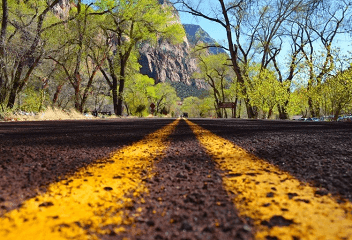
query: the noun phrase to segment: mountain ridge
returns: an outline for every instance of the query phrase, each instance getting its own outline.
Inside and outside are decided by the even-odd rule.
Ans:
[[[188,40],[193,47],[197,45],[197,44],[204,43],[210,45],[215,45],[217,44],[216,40],[211,37],[208,32],[205,31],[200,25],[192,24],[183,24],[186,34]],[[213,54],[226,53],[222,48],[216,47],[210,47],[208,50],[210,54]]]

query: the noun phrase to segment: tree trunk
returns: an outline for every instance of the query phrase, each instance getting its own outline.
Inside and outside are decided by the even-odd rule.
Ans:
[[[118,109],[117,111],[118,107],[117,109],[118,104],[118,100],[117,85],[116,88],[113,88],[112,91],[113,100],[114,112],[115,115],[118,116]]]
[[[287,107],[288,101],[286,101],[284,105],[278,105],[279,117],[279,119],[285,120],[289,118],[288,115],[287,111]]]
[[[5,42],[7,30],[8,17],[8,13],[7,0],[3,0],[2,3],[2,21],[1,25],[0,42],[0,104],[3,104],[6,98],[6,91],[5,66],[4,60],[5,58]]]
[[[125,82],[125,72],[126,62],[125,64],[122,60],[121,62],[120,77],[118,93],[117,104],[117,110],[116,115],[118,116],[122,116],[123,104],[123,94]]]
[[[8,108],[12,109],[14,106],[17,94],[17,88],[13,87],[11,90],[9,97],[8,104],[7,103],[7,108]]]
[[[242,93],[245,98],[245,103],[247,111],[248,118],[256,118],[256,116],[255,112],[253,108],[250,104],[250,101],[247,95],[247,90],[245,86],[245,82],[239,65],[237,59],[237,46],[233,44],[232,37],[232,29],[225,4],[223,0],[219,0],[224,18],[225,22],[226,29],[228,42],[229,50],[233,67],[235,73],[238,81],[242,88]]]
[[[244,99],[247,112],[248,119],[249,118],[256,118],[257,116],[257,114],[253,108],[250,104],[250,101],[248,97],[247,97]]]
[[[220,103],[216,93],[217,90],[214,86],[213,93],[214,91],[215,106],[217,117],[218,118],[222,118],[222,115],[221,108],[219,108],[219,103]]]
[[[129,108],[127,104],[126,103],[125,101],[124,103],[126,110],[127,117],[128,116],[132,115],[131,114],[129,110]]]
[[[308,102],[309,110],[311,117],[316,117],[316,112],[314,108],[313,100],[310,96],[308,99]]]
[[[20,84],[23,67],[23,62],[19,62],[17,69],[15,73],[13,82],[14,82],[11,90],[10,93],[8,101],[7,108],[13,109],[12,108],[14,107],[17,94],[20,87]]]
[[[272,115],[273,112],[273,108],[270,108],[268,112],[268,116],[267,119],[270,119]]]
[[[342,109],[341,104],[338,104],[337,108],[335,109],[334,116],[334,121],[338,121],[337,120],[340,114],[341,110]]]
[[[80,111],[81,106],[80,101],[80,88],[79,84],[76,83],[74,87],[75,94],[74,98],[75,102],[75,109],[78,111]]]
[[[59,84],[56,89],[54,96],[53,95],[52,105],[55,105],[58,99],[58,97],[61,92],[62,88],[64,84]]]
[[[238,97],[236,97],[233,111],[234,113],[233,118],[234,118],[238,117],[236,115],[237,109]]]
[[[239,105],[238,114],[237,118],[241,118],[241,114],[242,102],[243,101],[239,100]]]

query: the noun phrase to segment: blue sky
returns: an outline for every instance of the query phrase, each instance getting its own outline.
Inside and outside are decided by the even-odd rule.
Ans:
[[[224,28],[218,24],[212,22],[201,18],[196,18],[194,17],[190,14],[182,13],[180,11],[180,16],[182,24],[194,24],[199,25],[213,38],[219,43],[223,42],[220,40],[225,40],[226,38],[226,32]],[[90,3],[93,1],[91,0],[82,0],[83,3]]]
[[[185,24],[194,24],[199,25],[214,39],[219,43],[225,45],[223,46],[227,47],[226,34],[226,30],[220,24],[212,22],[203,18],[197,17],[192,16],[192,15],[187,13],[179,12],[180,18],[182,23]],[[352,51],[352,45],[351,47],[352,42],[351,37],[346,34],[345,36],[339,36],[336,42],[335,41],[335,46],[340,47],[342,53],[344,54],[348,54],[347,50]],[[82,2],[87,3],[89,3],[93,1],[91,0],[82,0]],[[285,53],[281,53],[284,54],[285,56]]]
[[[223,43],[223,40],[226,40],[226,30],[220,24],[212,22],[208,20],[201,18],[200,17],[196,18],[190,14],[180,12],[180,18],[182,23],[185,24],[192,24],[199,25],[213,38],[219,43]]]

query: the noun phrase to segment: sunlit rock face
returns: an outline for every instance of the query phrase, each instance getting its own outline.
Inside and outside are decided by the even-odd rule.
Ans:
[[[62,19],[66,19],[68,17],[71,5],[70,2],[70,0],[60,0],[59,3],[54,6],[53,10],[54,14],[55,14],[61,18]]]
[[[197,70],[196,60],[190,57],[190,47],[187,38],[184,38],[184,41],[180,44],[174,45],[165,40],[160,39],[157,44],[158,45],[153,46],[148,43],[145,43],[141,46],[140,53],[141,54],[140,63],[142,66],[141,73],[155,79],[156,83],[160,82],[164,82],[168,80],[172,82],[183,82],[190,86],[191,82],[191,76],[193,72]]]
[[[194,85],[198,88],[207,88],[206,84],[203,80],[197,79],[192,80],[192,75],[198,69],[197,66],[196,59],[191,57],[191,50],[196,44],[203,43],[212,45],[216,44],[216,41],[198,25],[188,24],[183,24],[186,34],[182,43],[175,45],[171,44],[165,40],[159,39],[158,43],[152,46],[147,43],[142,43],[140,50],[140,55],[141,57],[139,62],[142,66],[141,73],[147,75],[155,80],[156,83],[168,81],[175,82],[181,82],[190,85]],[[208,50],[210,54],[225,53],[224,49],[212,47]],[[175,8],[175,10],[176,23],[182,24],[177,11]],[[159,3],[166,6],[171,4],[166,0],[159,0]]]
[[[165,40],[161,39],[156,44],[152,45],[146,42],[140,44],[140,58],[139,63],[141,64],[141,68],[140,72],[154,79],[156,83],[169,81],[177,83],[178,82],[183,83],[190,86],[194,86],[198,88],[206,88],[204,81],[200,80],[192,80],[192,75],[197,69],[196,60],[190,56],[191,48],[195,45],[190,43],[188,38],[185,36],[182,43],[178,44],[172,44]],[[62,19],[67,19],[71,6],[70,0],[60,0],[58,4],[54,7],[53,12]],[[165,6],[170,6],[170,2],[166,0],[158,0],[159,3]],[[177,10],[175,9],[174,13],[176,19],[176,23],[181,23]]]
[[[187,38],[191,46],[194,46],[202,43],[210,45],[216,45],[216,40],[211,37],[205,30],[203,30],[201,26],[193,24],[183,24],[184,28],[186,32]],[[226,53],[222,48],[212,47],[208,48],[208,53],[213,54]]]
[[[141,73],[147,75],[155,80],[156,83],[169,81],[174,82],[182,82],[188,85],[192,85],[192,75],[197,69],[196,60],[190,57],[191,48],[190,44],[186,36],[185,36],[182,43],[174,45],[160,38],[156,45],[152,45],[148,43],[142,43],[140,50],[140,55]],[[177,11],[175,10],[176,23],[182,24]],[[163,5],[169,5],[170,3],[164,0],[159,0],[159,3]],[[202,84],[197,84],[197,87],[202,87]]]

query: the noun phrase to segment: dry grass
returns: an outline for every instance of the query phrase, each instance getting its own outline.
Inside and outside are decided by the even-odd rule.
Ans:
[[[64,111],[60,109],[56,109],[48,108],[48,109],[33,116],[34,115],[28,115],[17,113],[5,113],[3,119],[1,120],[8,121],[33,121],[54,120],[70,120],[89,119],[93,119],[92,115],[86,116],[80,113],[73,109],[72,109],[68,111]]]
[[[44,111],[33,115],[22,113],[13,113],[9,111],[7,112],[0,112],[0,122],[3,121],[36,121],[59,120],[75,120],[98,119],[106,119],[121,118],[114,115],[110,116],[106,116],[106,115],[95,117],[89,114],[87,116],[79,112],[74,109],[68,110],[57,109],[55,108],[53,109],[49,107]],[[154,118],[156,117],[150,114],[145,118]],[[163,115],[160,117],[166,118],[170,118],[170,115]],[[136,116],[126,116],[125,118],[139,118]]]

